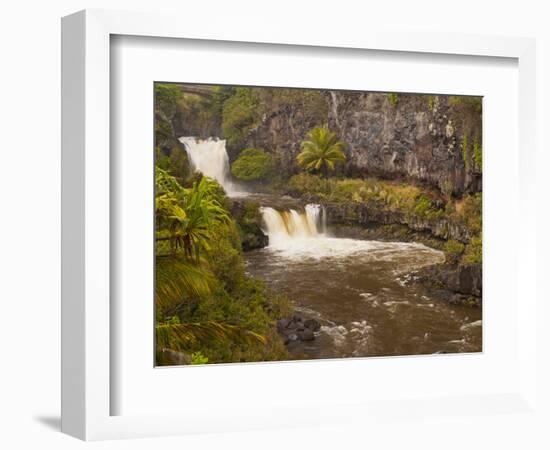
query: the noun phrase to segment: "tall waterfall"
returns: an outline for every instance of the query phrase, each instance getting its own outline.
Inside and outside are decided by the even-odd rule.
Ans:
[[[279,211],[270,207],[262,207],[261,211],[266,230],[270,240],[270,245],[276,246],[294,239],[310,238],[323,236],[326,232],[323,218],[325,214],[321,206],[316,204],[307,204],[304,212],[299,212],[294,209],[287,211]]]
[[[209,138],[204,140],[193,137],[180,137],[180,142],[184,144],[187,153],[190,159],[191,164],[194,170],[202,172],[206,176],[216,179],[223,187],[228,195],[240,194],[238,186],[230,180],[230,176],[229,172],[230,168],[228,155],[226,149],[226,141],[217,139]]]

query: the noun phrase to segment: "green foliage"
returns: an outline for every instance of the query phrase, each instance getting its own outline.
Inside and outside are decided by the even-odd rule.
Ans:
[[[388,99],[388,100],[392,106],[393,107],[395,108],[397,105],[399,101],[399,94],[395,93],[388,93],[386,95]]]
[[[429,219],[441,217],[445,214],[441,199],[437,200],[439,198],[437,192],[411,185],[379,180],[372,178],[366,179],[332,178],[326,179],[310,174],[299,174],[291,177],[287,185],[287,192],[292,195],[312,198],[319,201],[361,203],[376,202],[381,208],[393,211],[399,211],[407,214]]]
[[[482,264],[482,236],[472,238],[466,247],[462,260],[464,264]]]
[[[209,359],[203,355],[200,351],[198,351],[191,354],[191,364],[194,365],[199,365],[208,363]]]
[[[199,265],[179,255],[177,256],[156,257],[156,266],[155,301],[158,310],[169,311],[177,307],[192,298],[198,298],[207,296],[213,291],[215,284],[215,279],[210,269],[203,264]]]
[[[287,358],[286,350],[276,331],[275,322],[283,314],[288,315],[292,312],[287,298],[271,294],[262,283],[246,275],[242,255],[238,228],[224,206],[226,202],[223,191],[218,184],[206,177],[199,176],[191,182],[191,187],[182,187],[175,178],[162,169],[156,168],[156,272],[155,295],[156,319],[156,346],[157,364],[171,364],[170,359],[164,356],[171,351],[184,355],[191,355],[190,362],[205,363],[278,360]]]
[[[158,167],[176,178],[180,183],[190,175],[190,167],[187,153],[179,145],[175,145],[168,153],[166,153],[158,147],[155,150],[155,163]]]
[[[203,345],[222,343],[228,340],[238,344],[250,345],[265,344],[265,338],[258,334],[235,325],[211,321],[206,321],[199,323],[157,323],[155,331],[156,344],[158,348],[168,348],[177,351],[187,350],[198,344]]]
[[[155,143],[158,145],[165,142],[165,141],[170,140],[173,136],[173,132],[171,123],[166,119],[157,116],[155,119]]]
[[[331,190],[331,184],[329,180],[321,178],[319,176],[306,173],[300,173],[290,178],[287,187],[290,194],[298,196],[313,195],[319,196],[323,198],[327,198]]]
[[[416,204],[414,211],[416,215],[422,217],[426,216],[431,208],[431,203],[429,199],[425,196],[420,196]]]
[[[455,240],[448,240],[444,246],[444,251],[446,256],[446,260],[450,262],[458,262],[460,256],[464,253],[465,245],[462,243]]]
[[[182,92],[179,86],[175,84],[155,83],[155,103],[156,109],[162,113],[169,118],[175,114],[178,101],[182,98]]]
[[[157,241],[167,241],[170,245],[170,254],[175,255],[177,251],[182,251],[185,257],[194,258],[198,261],[201,250],[207,249],[212,230],[215,226],[228,221],[229,216],[217,197],[217,190],[219,186],[214,180],[204,177],[199,182],[195,182],[191,189],[182,188],[174,178],[161,169],[156,167],[156,190],[155,207],[157,223]]]
[[[482,170],[482,148],[478,141],[479,140],[475,140],[473,144],[473,151],[474,161],[477,169],[481,172]]]
[[[244,181],[248,181],[265,180],[272,176],[275,169],[275,163],[271,154],[266,152],[262,149],[244,149],[239,155],[231,167],[232,174],[237,178]]]
[[[470,96],[450,96],[448,101],[451,106],[466,108],[477,113],[481,114],[482,110],[482,97]]]
[[[296,107],[303,115],[314,123],[325,123],[328,112],[328,103],[320,90],[308,89],[275,88],[267,90],[271,95],[270,103],[274,104],[275,108],[280,109],[288,107]]]
[[[250,132],[257,124],[260,118],[259,111],[259,102],[257,93],[254,88],[236,87],[233,95],[226,100],[223,105],[223,113],[222,126],[224,135],[229,145],[236,146],[243,144]]]
[[[336,163],[343,163],[346,159],[345,155],[343,151],[346,145],[343,141],[338,140],[336,133],[332,132],[326,127],[316,127],[307,134],[307,140],[301,143],[301,151],[297,157],[298,164],[306,170],[311,171],[321,172],[328,177],[328,170],[334,170]]]
[[[476,194],[464,197],[460,214],[460,216],[472,234],[476,235],[482,232],[482,196],[481,192]]]

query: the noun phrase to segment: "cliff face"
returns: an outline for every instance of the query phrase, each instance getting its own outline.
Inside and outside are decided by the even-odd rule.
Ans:
[[[326,123],[348,144],[347,153],[348,160],[343,170],[348,176],[364,176],[374,175],[384,178],[403,178],[409,181],[421,181],[437,187],[445,192],[458,194],[481,191],[481,168],[476,163],[475,152],[481,152],[482,129],[481,124],[480,99],[474,100],[458,97],[397,94],[365,93],[354,93],[343,91],[322,91],[327,107],[323,122],[319,123],[319,116],[310,114],[299,106],[287,105],[282,109],[273,108],[264,114],[260,122],[251,132],[245,146],[263,148],[277,155],[284,171],[297,172],[296,156],[299,152],[301,142],[312,127]]]

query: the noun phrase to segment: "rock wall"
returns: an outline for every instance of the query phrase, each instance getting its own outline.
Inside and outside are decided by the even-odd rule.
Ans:
[[[343,91],[322,91],[328,111],[324,120],[320,121],[318,115],[311,115],[298,105],[287,105],[283,108],[269,110],[249,136],[246,143],[247,147],[261,147],[277,155],[284,170],[291,173],[297,172],[296,157],[300,150],[300,144],[312,127],[326,123],[348,144],[346,165],[341,170],[348,176],[376,176],[384,178],[402,178],[408,181],[421,181],[437,187],[445,192],[458,194],[481,191],[481,168],[476,166],[473,149],[474,143],[481,148],[482,134],[480,100],[462,99],[457,97],[402,94],[362,93]]]
[[[326,203],[324,206],[326,211],[329,224],[336,224],[368,226],[370,224],[390,225],[395,224],[405,225],[410,229],[415,231],[426,232],[434,237],[445,240],[453,239],[467,244],[471,238],[470,233],[466,227],[462,225],[445,218],[436,218],[432,219],[415,216],[396,211],[382,210],[375,204],[363,203],[351,203],[347,204],[335,203]]]

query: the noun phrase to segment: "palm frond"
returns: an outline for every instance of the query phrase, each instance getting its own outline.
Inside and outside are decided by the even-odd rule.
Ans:
[[[178,351],[189,349],[192,345],[210,345],[213,343],[230,341],[236,344],[245,345],[262,345],[266,343],[266,337],[238,326],[214,321],[207,322],[195,323],[157,324],[156,329],[156,344],[157,348],[167,348]]]
[[[194,297],[202,297],[208,295],[212,292],[215,281],[213,274],[203,265],[198,265],[181,257],[167,256],[165,257],[156,257],[156,271],[155,302],[157,306],[166,309],[173,308],[187,300]]]

